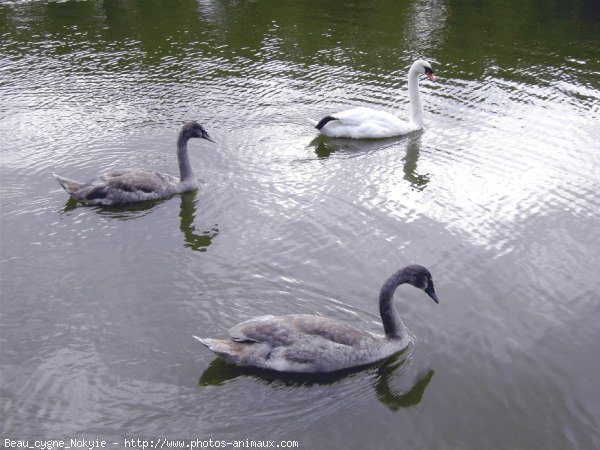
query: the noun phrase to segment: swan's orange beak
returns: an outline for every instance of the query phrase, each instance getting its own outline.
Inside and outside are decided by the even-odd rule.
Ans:
[[[436,77],[434,75],[432,71],[427,71],[425,74],[429,80],[434,81],[436,81]]]

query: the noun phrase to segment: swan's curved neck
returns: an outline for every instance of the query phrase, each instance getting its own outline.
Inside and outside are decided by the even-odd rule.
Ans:
[[[179,135],[177,143],[178,150],[177,153],[178,161],[180,172],[180,178],[182,182],[193,178],[194,176],[191,164],[188,153],[187,145],[189,138],[182,133]]]
[[[384,283],[380,291],[379,304],[381,317],[385,333],[388,338],[395,339],[402,339],[406,334],[406,330],[405,326],[398,315],[393,304],[393,298],[396,288],[407,281],[407,279],[403,271],[401,270],[390,276]]]
[[[419,73],[415,69],[411,67],[409,71],[408,78],[408,87],[410,102],[410,121],[421,127],[422,127],[423,123],[423,111],[419,89]]]

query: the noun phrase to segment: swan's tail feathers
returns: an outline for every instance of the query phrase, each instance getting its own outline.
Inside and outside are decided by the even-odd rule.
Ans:
[[[329,122],[335,120],[339,120],[335,117],[330,115],[327,115],[318,122],[315,126],[316,129],[320,130]]]
[[[209,349],[219,356],[231,360],[234,355],[235,357],[235,343],[231,341],[217,339],[207,338],[202,338],[194,335],[192,336],[204,345]]]
[[[209,338],[202,338],[198,336],[194,335],[191,336],[194,338],[204,345],[208,348],[211,349],[211,345],[212,346],[214,341],[218,341],[217,340]]]
[[[54,176],[65,191],[71,195],[73,195],[79,190],[84,187],[84,183],[81,183],[71,179],[60,176],[56,174],[53,174]]]

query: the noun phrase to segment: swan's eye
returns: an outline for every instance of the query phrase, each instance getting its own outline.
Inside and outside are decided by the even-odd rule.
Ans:
[[[427,67],[424,68],[426,74],[433,74],[433,70],[431,68]]]

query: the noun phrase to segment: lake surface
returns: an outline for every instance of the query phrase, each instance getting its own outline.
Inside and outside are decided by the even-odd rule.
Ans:
[[[0,331],[1,435],[4,439],[105,439],[111,448],[125,447],[125,439],[185,439],[297,441],[305,449],[600,449],[600,31],[600,9],[594,1],[364,1],[358,2],[274,1],[106,1],[0,2],[1,286]],[[191,336],[224,337],[229,326],[257,315],[303,313],[327,315],[379,333],[377,297],[386,276],[409,263],[420,263],[432,271],[440,305],[410,286],[397,289],[396,305],[414,341],[407,351],[373,367],[337,376],[298,378],[238,370],[215,358]],[[190,154],[201,189],[157,203],[106,209],[73,205],[51,173],[84,180],[110,167],[142,166],[177,175],[175,141],[181,125],[190,119],[202,123],[217,143],[190,141]],[[408,136],[372,141],[323,138],[306,122],[352,106],[369,106],[407,116],[406,70],[417,57],[431,61],[438,81],[421,80],[425,128]]]

